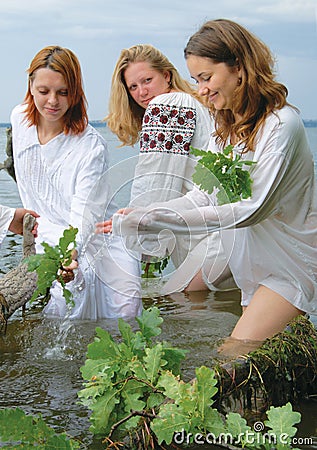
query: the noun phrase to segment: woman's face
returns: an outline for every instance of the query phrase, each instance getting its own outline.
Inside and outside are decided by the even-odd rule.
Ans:
[[[167,71],[163,73],[151,68],[150,64],[147,62],[135,62],[129,64],[124,73],[124,78],[128,91],[137,104],[143,108],[146,109],[150,101],[158,95],[166,93],[170,91],[169,81],[170,83],[170,73]]]
[[[69,107],[68,94],[68,89],[63,76],[60,73],[47,68],[42,68],[35,71],[33,79],[31,81],[30,88],[34,101],[36,107],[42,120],[55,123],[59,121],[62,122],[63,118]]]
[[[216,63],[210,58],[191,55],[187,56],[187,66],[191,76],[198,84],[199,96],[207,96],[209,101],[213,104],[216,110],[228,109],[232,109],[232,103],[234,92],[239,84],[239,79],[242,73],[238,66],[232,67],[227,66],[225,63]]]

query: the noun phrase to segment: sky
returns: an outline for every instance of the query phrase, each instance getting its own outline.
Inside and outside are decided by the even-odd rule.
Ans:
[[[89,107],[88,111],[90,120],[102,120],[107,113],[112,72],[122,49],[140,43],[150,43],[166,54],[185,79],[190,79],[183,56],[183,50],[189,38],[207,20],[222,18],[234,20],[246,27],[264,41],[270,48],[276,60],[276,69],[277,79],[286,85],[289,91],[289,101],[300,109],[303,119],[317,120],[317,0],[150,0],[0,0],[0,53],[2,57],[0,81],[0,122],[9,122],[12,108],[23,100],[27,86],[27,76],[26,71],[32,59],[39,50],[48,45],[59,45],[71,49],[80,60]]]

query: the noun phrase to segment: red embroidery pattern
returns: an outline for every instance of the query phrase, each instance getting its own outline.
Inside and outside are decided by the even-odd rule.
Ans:
[[[190,144],[194,134],[196,123],[196,110],[188,107],[183,107],[159,104],[151,104],[146,111],[143,119],[143,123],[140,141],[140,152],[158,152],[173,153],[187,155],[190,149]]]

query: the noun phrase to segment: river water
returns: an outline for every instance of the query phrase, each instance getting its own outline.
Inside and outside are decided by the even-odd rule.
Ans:
[[[118,336],[116,320],[82,321],[66,321],[42,318],[40,306],[36,305],[28,309],[23,317],[19,310],[9,320],[6,335],[0,337],[0,408],[11,407],[19,407],[29,413],[36,414],[40,413],[49,425],[53,426],[59,431],[65,431],[81,440],[87,449],[97,450],[105,447],[89,433],[89,413],[86,408],[78,404],[77,392],[82,388],[82,381],[79,369],[84,364],[87,345],[93,341],[96,326],[104,327],[114,336]],[[187,378],[193,378],[195,366],[209,365],[212,358],[216,356],[216,346],[222,338],[229,335],[241,312],[239,291],[216,293],[204,293],[200,292],[163,297],[158,296],[157,282],[144,280],[144,307],[158,306],[164,319],[161,338],[170,341],[173,345],[189,350],[183,370]],[[123,172],[126,179],[131,179],[138,149],[125,148],[117,149],[118,143],[114,136],[107,131],[106,127],[98,128],[108,141],[111,165],[117,167],[114,173]],[[317,449],[317,403],[313,401],[304,401],[296,408],[302,412],[302,422],[299,428],[299,436],[304,437],[315,437],[313,445],[305,448]],[[0,250],[0,276],[16,265],[21,257],[21,238],[9,233]],[[21,205],[15,182],[4,171],[0,171],[0,203],[16,207]],[[119,206],[124,206],[128,196],[129,182],[117,192],[116,200]],[[317,161],[317,128],[308,128],[307,132]],[[5,126],[0,127],[0,163],[5,159]],[[317,324],[316,318],[312,320]]]

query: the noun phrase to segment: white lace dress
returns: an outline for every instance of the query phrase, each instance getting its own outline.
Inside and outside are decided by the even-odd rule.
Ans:
[[[71,225],[78,228],[77,243],[79,271],[74,281],[66,285],[74,293],[75,306],[71,311],[67,310],[60,284],[55,282],[51,289],[51,299],[44,310],[45,315],[62,317],[67,314],[71,319],[91,319],[124,317],[138,315],[141,311],[140,265],[136,255],[125,250],[122,240],[115,238],[110,242],[103,236],[94,234],[95,223],[111,216],[116,209],[111,200],[111,192],[107,175],[108,163],[107,144],[100,134],[89,125],[81,135],[75,136],[62,133],[44,145],[40,145],[35,126],[28,127],[24,119],[22,104],[14,109],[11,116],[14,160],[18,189],[24,207],[35,211],[40,215],[36,245],[37,252],[43,252],[42,241],[52,245],[56,245],[64,230]]]

